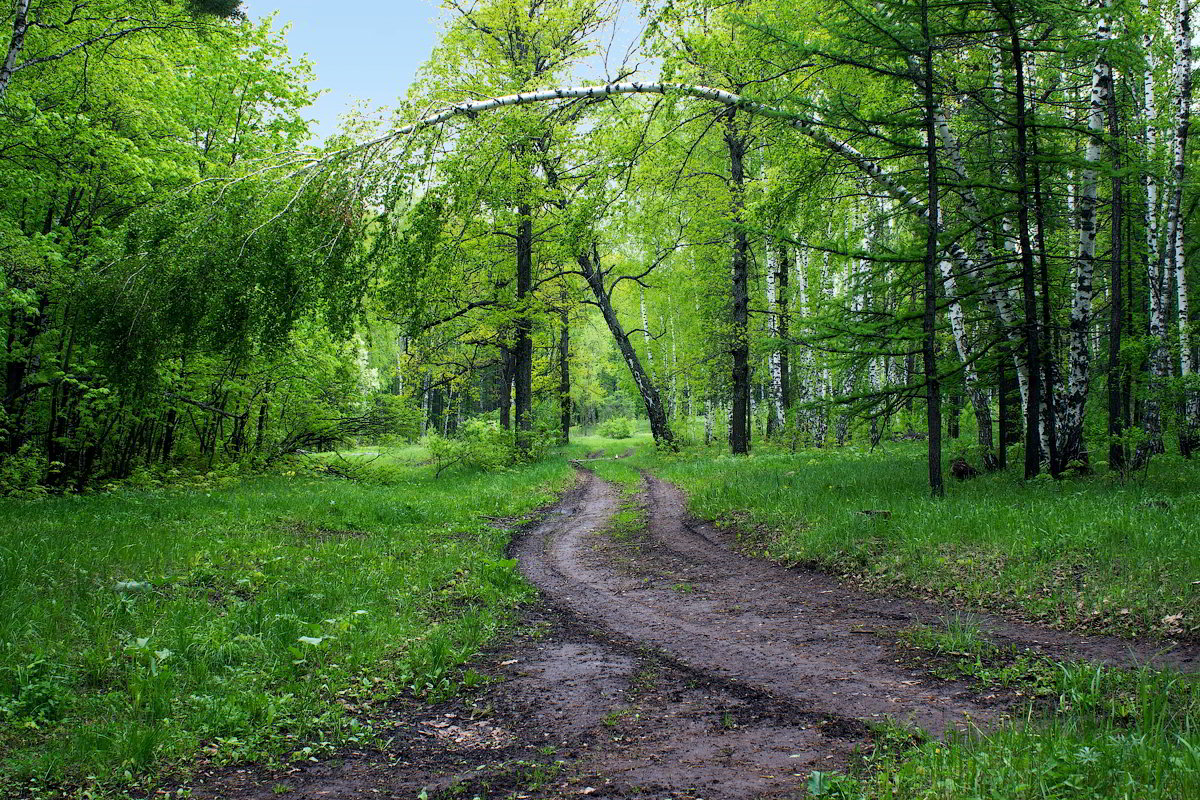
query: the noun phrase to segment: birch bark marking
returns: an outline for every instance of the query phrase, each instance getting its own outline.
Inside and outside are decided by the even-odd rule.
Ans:
[[[1191,53],[1190,8],[1189,0],[1179,0],[1176,17],[1175,34],[1175,83],[1176,107],[1174,133],[1171,195],[1168,204],[1168,251],[1170,271],[1175,281],[1178,316],[1180,359],[1180,373],[1186,382],[1195,372],[1190,327],[1190,312],[1186,272],[1182,206],[1183,183],[1186,171],[1186,151],[1190,118],[1192,58]],[[1188,389],[1185,394],[1185,411],[1180,434],[1180,448],[1183,455],[1190,456],[1196,446],[1197,432],[1200,425],[1200,391]]]
[[[4,62],[0,69],[0,102],[4,99],[13,74],[17,71],[17,61],[24,47],[26,37],[29,26],[28,15],[31,0],[18,0],[16,7],[12,33]]]
[[[767,432],[768,436],[776,435],[784,429],[786,414],[784,406],[784,394],[780,337],[779,292],[780,260],[774,236],[767,236],[765,241],[766,259],[766,274],[765,279],[767,311],[767,323],[768,335],[771,340],[771,350],[768,357],[770,376],[770,415],[768,419]]]
[[[652,348],[652,338],[649,329],[649,325],[645,293],[644,287],[640,287],[640,316],[646,354],[646,362],[650,380],[657,385],[657,379],[654,367]]]
[[[1069,323],[1068,372],[1061,427],[1060,456],[1064,465],[1074,461],[1087,462],[1088,454],[1083,435],[1083,423],[1089,385],[1091,345],[1089,335],[1094,295],[1095,244],[1096,240],[1097,168],[1103,152],[1105,115],[1112,86],[1112,72],[1105,53],[1100,53],[1093,68],[1088,112],[1085,163],[1077,206],[1079,229],[1078,255],[1076,259],[1074,293]],[[1097,31],[1097,39],[1102,46],[1110,37],[1109,19],[1101,15]]]
[[[1154,83],[1157,60],[1154,51],[1149,0],[1140,0],[1144,28],[1143,47],[1146,60],[1146,67],[1142,78],[1143,102],[1141,111],[1144,141],[1147,157],[1151,164],[1146,170],[1143,178],[1146,200],[1144,223],[1146,239],[1146,265],[1149,305],[1149,333],[1151,338],[1150,365],[1151,372],[1150,389],[1145,403],[1144,424],[1147,439],[1139,448],[1135,461],[1140,464],[1151,455],[1163,451],[1160,395],[1170,370],[1166,345],[1167,331],[1163,276],[1164,272],[1159,249],[1158,186],[1154,165],[1158,142],[1156,102]]]

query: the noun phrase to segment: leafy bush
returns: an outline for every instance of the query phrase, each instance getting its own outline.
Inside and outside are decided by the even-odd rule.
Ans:
[[[632,421],[626,417],[613,417],[604,421],[599,425],[598,432],[601,436],[612,439],[622,439],[632,437]]]
[[[40,483],[45,478],[46,454],[31,443],[25,443],[16,453],[8,455],[0,454],[0,495],[24,494],[36,491]]]
[[[481,419],[474,419],[465,421],[452,439],[435,434],[426,435],[424,442],[437,466],[437,475],[452,465],[462,465],[485,470],[493,470],[513,464],[517,459],[511,433],[495,424]]]

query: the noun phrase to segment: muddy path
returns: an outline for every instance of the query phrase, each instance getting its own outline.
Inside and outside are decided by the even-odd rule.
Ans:
[[[898,631],[918,623],[939,624],[948,610],[928,603],[871,597],[821,573],[788,569],[734,553],[728,533],[689,517],[681,491],[648,475],[638,497],[623,496],[617,488],[580,467],[577,485],[512,544],[522,572],[541,590],[545,602],[528,611],[526,632],[479,656],[471,666],[497,680],[480,691],[436,706],[397,700],[377,715],[384,745],[273,771],[252,768],[210,770],[193,787],[193,798],[291,798],[427,797],[643,797],[720,800],[799,797],[812,770],[848,768],[870,744],[870,724],[889,719],[933,732],[993,725],[1012,709],[1003,697],[977,694],[968,686],[935,678],[895,640]],[[1164,651],[1115,639],[1076,636],[985,616],[976,619],[995,642],[1042,652],[1060,659],[1084,658],[1119,664],[1154,662],[1194,671],[1200,667],[1195,651]]]
[[[620,544],[604,534],[607,522],[622,501],[615,487],[585,472],[554,514],[517,544],[522,571],[551,599],[589,623],[654,648],[689,667],[797,704],[813,712],[863,720],[889,717],[939,734],[950,728],[994,720],[1001,710],[952,684],[932,680],[905,667],[894,643],[895,633],[914,624],[938,624],[952,611],[932,604],[868,596],[823,573],[785,568],[734,553],[726,533],[687,515],[685,496],[674,486],[647,475],[643,501],[649,536]],[[1196,651],[1170,650],[1110,638],[1079,636],[975,614],[976,621],[993,641],[1066,659],[1081,658],[1115,664],[1154,663],[1194,671],[1200,666]]]

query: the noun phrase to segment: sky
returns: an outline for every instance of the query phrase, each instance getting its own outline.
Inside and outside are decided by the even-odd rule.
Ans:
[[[290,22],[289,49],[293,54],[306,54],[313,63],[317,78],[315,88],[325,90],[308,114],[314,121],[314,138],[320,142],[336,130],[339,117],[358,102],[366,101],[368,109],[395,105],[405,94],[419,67],[429,58],[440,30],[437,0],[291,0],[244,0],[243,7],[256,20],[275,12],[277,27]],[[619,65],[622,55],[640,31],[633,0],[623,0],[612,48],[614,55],[606,65],[601,57],[581,67],[581,78],[599,79]],[[603,35],[606,45],[612,32]]]
[[[252,18],[259,19],[275,11],[277,25],[292,24],[288,35],[289,49],[296,54],[306,54],[313,62],[317,77],[316,88],[326,90],[310,111],[316,138],[321,141],[336,130],[338,118],[358,101],[370,101],[368,107],[392,106],[403,96],[421,64],[429,58],[436,41],[438,6],[428,0],[304,0],[248,0],[242,4]]]

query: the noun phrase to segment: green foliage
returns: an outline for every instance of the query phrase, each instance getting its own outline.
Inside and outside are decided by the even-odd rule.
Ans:
[[[601,422],[597,430],[600,435],[612,439],[622,439],[629,438],[633,433],[632,421],[626,417],[611,417]]]
[[[518,471],[465,473],[435,482],[431,468],[385,454],[391,480],[385,484],[309,478],[294,473],[208,484],[192,489],[125,490],[36,501],[0,500],[0,790],[0,794],[36,795],[65,785],[98,794],[118,787],[152,793],[164,771],[185,769],[204,747],[206,759],[219,764],[249,759],[300,759],[372,740],[371,708],[401,694],[436,700],[456,691],[464,679],[459,666],[499,629],[530,591],[504,553],[508,536],[483,517],[517,517],[549,499],[570,477],[565,461],[546,461]]]
[[[453,437],[444,437],[435,433],[427,435],[422,442],[436,462],[439,476],[448,467],[459,465],[486,471],[495,470],[515,463],[518,456],[511,431],[504,430],[498,425],[482,419],[472,419],[465,422]]]

